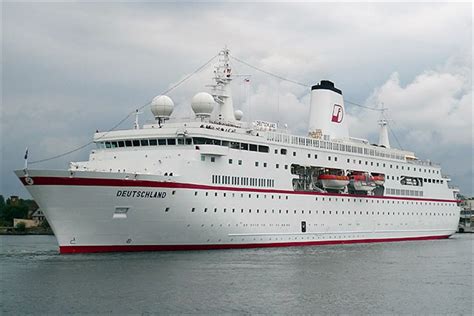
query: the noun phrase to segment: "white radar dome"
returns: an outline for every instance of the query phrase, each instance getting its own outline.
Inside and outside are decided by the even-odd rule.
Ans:
[[[210,116],[213,110],[216,103],[212,95],[208,93],[204,92],[200,92],[195,95],[192,99],[191,105],[192,109],[196,115],[197,116],[205,117],[206,116]]]
[[[172,99],[165,95],[159,95],[161,96],[157,96],[152,100],[151,105],[151,110],[155,118],[157,119],[161,118],[168,119],[172,112],[173,112],[174,104],[172,100]]]
[[[235,118],[238,122],[239,121],[241,120],[243,116],[243,112],[240,110],[236,110],[234,113]]]

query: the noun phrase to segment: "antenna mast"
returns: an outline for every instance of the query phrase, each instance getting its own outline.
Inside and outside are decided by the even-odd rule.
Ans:
[[[212,89],[212,94],[218,106],[213,114],[213,119],[224,122],[235,122],[235,118],[230,84],[232,80],[232,72],[229,61],[229,50],[226,46],[222,51],[219,52],[219,57],[218,64],[215,66],[214,75],[215,84],[211,85]]]

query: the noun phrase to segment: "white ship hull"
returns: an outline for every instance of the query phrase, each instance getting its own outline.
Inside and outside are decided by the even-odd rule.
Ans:
[[[16,171],[18,175],[45,214],[57,238],[61,253],[121,251],[173,250],[289,246],[343,243],[391,241],[446,238],[455,233],[460,212],[455,200],[447,200],[383,197],[243,188],[188,184],[168,181],[164,177],[152,176],[143,176],[124,178],[124,174],[83,172],[53,171],[28,171],[27,178],[22,171]],[[116,212],[128,208],[126,214]]]
[[[442,174],[440,166],[429,161],[419,160],[412,152],[390,148],[386,128],[381,130],[387,138],[380,145],[372,145],[367,140],[351,138],[345,118],[342,91],[326,79],[311,87],[308,129],[308,137],[290,134],[288,129],[279,129],[278,124],[266,121],[242,122],[242,111],[234,111],[231,89],[232,74],[229,51],[225,49],[218,54],[218,62],[213,73],[212,95],[204,92],[197,93],[192,99],[191,108],[196,117],[182,120],[170,119],[175,105],[169,96],[156,96],[149,105],[156,122],[140,126],[137,113],[134,129],[96,132],[94,136],[95,149],[91,151],[87,161],[71,162],[67,171],[21,170],[16,173],[43,211],[57,238],[62,253],[80,252],[123,251],[265,247],[446,238],[456,232],[460,210],[456,202],[457,190],[449,185],[450,178]],[[346,190],[347,181],[318,181],[315,175],[324,178],[331,174],[350,175],[364,181],[351,181]],[[376,186],[371,175],[376,175],[384,186]],[[345,193],[325,192],[329,188],[344,189]]]

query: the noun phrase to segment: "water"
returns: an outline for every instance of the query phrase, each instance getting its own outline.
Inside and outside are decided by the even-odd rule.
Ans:
[[[105,314],[191,313],[208,314],[237,313],[284,314],[322,314],[335,313],[358,314],[407,314],[473,314],[472,261],[472,235],[464,234],[445,240],[285,248],[183,252],[59,255],[54,236],[1,236],[0,263],[1,271],[0,302],[2,315],[33,314]]]

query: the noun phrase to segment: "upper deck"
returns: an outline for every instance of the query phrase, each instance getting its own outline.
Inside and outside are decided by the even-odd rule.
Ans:
[[[184,139],[199,136],[214,138],[224,142],[219,144],[225,146],[231,146],[230,142],[240,142],[284,146],[296,148],[341,153],[384,160],[389,160],[408,163],[412,165],[439,168],[439,165],[428,160],[419,160],[413,152],[370,144],[368,141],[359,139],[332,139],[328,137],[318,138],[295,135],[286,130],[265,130],[257,128],[252,123],[240,122],[233,124],[224,124],[207,120],[194,119],[174,119],[163,125],[153,124],[146,124],[140,129],[121,130],[94,134],[94,141],[100,149],[127,147],[140,147],[141,143],[132,141],[149,139],[170,138]],[[152,144],[161,145],[170,145],[156,141]],[[147,142],[145,146],[149,146],[151,142]],[[177,140],[176,144],[181,144]],[[128,140],[132,142],[124,142]]]

